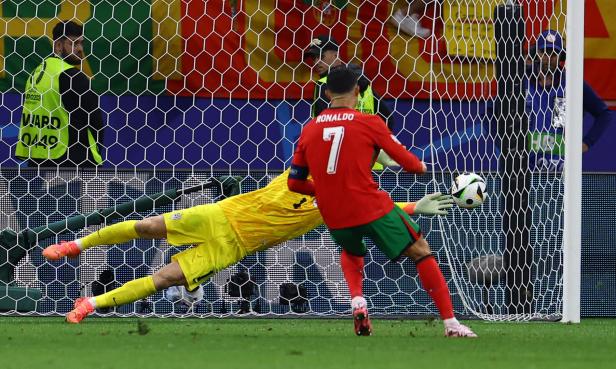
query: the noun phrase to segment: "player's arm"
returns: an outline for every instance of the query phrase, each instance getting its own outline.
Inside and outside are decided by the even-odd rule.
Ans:
[[[315,189],[314,184],[312,180],[307,179],[308,173],[308,167],[303,167],[296,164],[292,164],[291,167],[287,183],[288,187],[291,191],[306,195],[313,196],[315,195]]]
[[[375,130],[375,138],[379,147],[392,159],[407,171],[413,173],[423,173],[427,170],[425,164],[418,159],[415,155],[406,150],[406,149],[387,128],[382,119],[376,116],[372,117],[378,121],[371,124]]]
[[[589,147],[595,144],[603,134],[605,130],[609,125],[612,119],[611,116],[611,112],[605,103],[586,82],[584,82],[583,91],[583,108],[593,116],[594,120],[591,128],[583,138],[583,142]]]
[[[75,125],[76,131],[83,131],[86,127],[92,128],[91,132],[99,145],[102,145],[103,141],[104,126],[102,114],[99,107],[99,98],[90,87],[90,79],[82,72],[75,68],[72,68],[60,74],[59,79],[59,86],[64,106],[71,114],[71,124]],[[87,138],[83,142],[87,146]]]
[[[380,116],[385,122],[390,131],[394,131],[395,122],[393,112],[386,102],[377,93],[373,92],[376,114]]]
[[[385,166],[400,166],[396,161],[392,159],[389,155],[382,150],[381,149],[375,161]]]
[[[326,84],[317,82],[315,86],[314,99],[312,105],[312,118],[317,117],[321,112],[329,107],[329,100],[325,94],[326,88]]]
[[[287,183],[289,190],[305,195],[314,196],[315,190],[313,181],[308,179],[309,169],[305,158],[301,136],[300,137],[297,148],[293,157],[290,170],[287,181]]]
[[[439,192],[426,195],[417,202],[408,202],[396,203],[396,205],[403,209],[408,215],[441,215],[443,216],[448,214],[448,210],[453,207],[453,200],[450,195],[444,195]]]

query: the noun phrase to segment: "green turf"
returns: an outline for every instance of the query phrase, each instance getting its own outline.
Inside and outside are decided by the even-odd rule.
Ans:
[[[375,334],[371,337],[353,337],[351,320],[279,319],[128,319],[91,318],[77,326],[65,324],[60,318],[24,318],[0,317],[0,365],[1,369],[18,368],[74,368],[87,369],[110,368],[308,368],[359,368],[366,369],[389,368],[516,368],[616,368],[616,320],[584,320],[579,326],[556,323],[490,323],[478,321],[468,322],[481,337],[477,339],[447,339],[442,336],[442,323],[412,320],[373,320]]]

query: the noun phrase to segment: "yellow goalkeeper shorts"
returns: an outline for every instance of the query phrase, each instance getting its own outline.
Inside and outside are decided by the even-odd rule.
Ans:
[[[173,245],[196,245],[171,257],[173,261],[178,262],[182,270],[190,290],[196,288],[215,273],[239,261],[246,256],[244,249],[239,245],[235,233],[219,205],[215,204],[207,204],[164,214],[168,242]]]

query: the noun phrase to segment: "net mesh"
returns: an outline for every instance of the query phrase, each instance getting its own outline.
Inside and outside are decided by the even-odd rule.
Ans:
[[[456,313],[491,320],[557,319],[562,309],[562,256],[563,198],[560,118],[566,107],[558,68],[545,68],[546,59],[532,48],[544,30],[551,29],[566,37],[562,1],[437,0],[433,1],[344,1],[240,0],[58,1],[39,3],[31,1],[4,1],[0,7],[0,47],[5,53],[0,59],[0,110],[6,124],[2,128],[0,184],[0,225],[17,233],[169,189],[186,187],[227,175],[241,176],[242,193],[263,187],[287,166],[302,125],[309,119],[314,77],[302,54],[318,34],[333,37],[340,43],[339,59],[361,65],[375,92],[392,108],[396,137],[433,168],[430,175],[412,176],[390,168],[374,173],[378,183],[397,201],[415,201],[431,191],[449,192],[456,173],[476,172],[486,180],[489,197],[481,207],[470,210],[455,207],[447,217],[416,217],[449,283]],[[146,300],[116,308],[110,314],[198,315],[287,314],[341,315],[350,312],[348,291],[339,266],[339,250],[322,226],[304,236],[245,259],[204,283],[205,298],[190,309],[158,292]],[[59,19],[73,19],[85,25],[85,56],[80,70],[92,77],[92,89],[99,95],[104,127],[105,162],[97,169],[38,169],[15,158],[25,85],[32,72],[53,50],[50,35]],[[54,315],[69,312],[76,297],[90,295],[104,271],[113,271],[112,287],[157,271],[178,249],[159,239],[90,249],[75,260],[44,262],[39,246],[21,254],[7,235],[0,259],[0,274],[7,292],[13,287],[24,293],[1,296],[2,310],[10,313]],[[369,242],[364,290],[372,314],[416,316],[435,315],[437,310],[420,284],[412,261],[391,262]],[[132,214],[121,219],[136,219],[219,200],[223,194],[217,188],[182,196],[179,202]],[[89,234],[101,226],[88,226],[34,242],[41,247]],[[246,272],[250,279],[242,297],[230,292],[229,280]],[[290,302],[281,299],[281,286],[291,284],[301,295]],[[543,38],[554,47],[556,32]],[[562,88],[530,88],[540,83]],[[35,300],[35,311],[26,306]]]

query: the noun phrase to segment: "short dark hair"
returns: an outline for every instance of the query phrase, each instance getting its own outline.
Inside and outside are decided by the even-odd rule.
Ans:
[[[327,35],[320,35],[313,39],[312,39],[310,44],[308,48],[304,53],[304,58],[311,57],[316,58],[320,57],[326,51],[334,51],[338,52],[339,48],[339,44],[334,38]]]
[[[344,94],[350,92],[357,86],[359,75],[356,71],[346,66],[339,66],[331,69],[327,77],[327,88],[331,93],[338,94]]]
[[[83,36],[83,26],[73,21],[61,21],[55,25],[52,32],[53,36],[53,41],[59,40],[59,39],[71,36],[72,37],[78,37]]]

